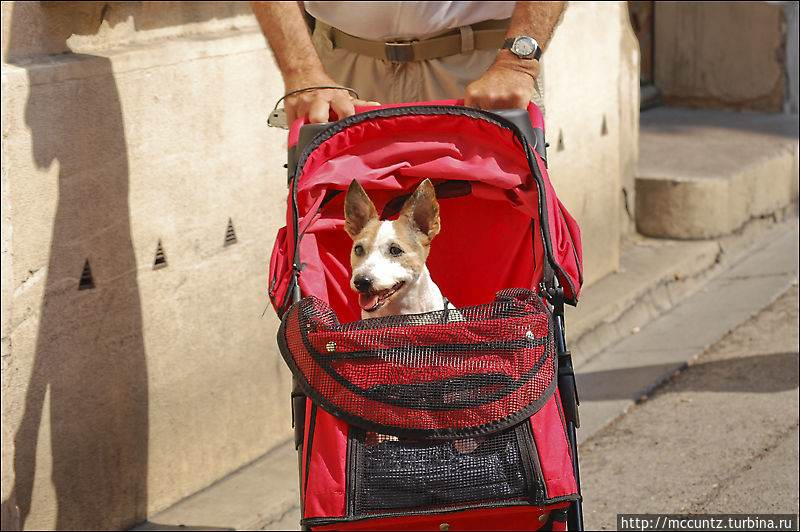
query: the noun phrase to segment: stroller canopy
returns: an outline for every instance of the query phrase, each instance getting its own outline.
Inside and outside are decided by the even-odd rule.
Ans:
[[[576,304],[582,282],[580,234],[576,223],[559,201],[548,178],[545,163],[529,144],[521,130],[510,121],[492,113],[456,105],[452,102],[375,108],[335,122],[314,137],[301,151],[288,198],[287,224],[277,235],[270,266],[270,298],[280,316],[291,305],[291,287],[298,282],[303,296],[313,295],[328,303],[342,322],[358,320],[361,312],[355,295],[349,285],[351,239],[344,230],[343,195],[353,178],[358,180],[371,198],[383,220],[397,216],[405,200],[425,177],[433,181],[440,206],[441,232],[433,241],[427,264],[432,277],[447,298],[458,308],[490,302],[498,291],[513,287],[537,290],[544,277],[555,275],[567,303]],[[540,112],[532,103],[528,110],[534,127],[543,127]]]

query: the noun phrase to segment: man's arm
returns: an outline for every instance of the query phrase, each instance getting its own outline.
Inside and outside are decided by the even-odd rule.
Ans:
[[[271,48],[283,77],[286,93],[300,89],[323,86],[340,86],[326,72],[312,42],[301,2],[289,1],[251,1],[252,9]],[[300,93],[287,97],[284,102],[289,126],[297,118],[308,114],[311,122],[327,122],[329,118],[329,111],[333,110],[339,118],[354,114],[354,106],[376,104],[353,99],[348,91],[335,89],[318,89]]]
[[[486,73],[467,87],[465,93],[465,105],[486,109],[499,109],[526,108],[533,97],[534,91],[533,82],[539,74],[539,61],[534,59],[521,59],[508,50],[500,50],[495,61]],[[529,2],[521,1],[516,3],[506,38],[523,35],[527,35],[534,38],[544,50],[564,9],[564,2],[533,1]]]

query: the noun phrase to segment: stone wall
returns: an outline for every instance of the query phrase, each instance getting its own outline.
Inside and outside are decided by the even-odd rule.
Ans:
[[[579,223],[582,235],[585,279],[589,284],[615,270],[618,266],[621,232],[632,231],[631,219],[625,205],[627,195],[631,211],[633,207],[634,177],[638,155],[639,92],[638,87],[639,68],[638,43],[631,29],[625,2],[576,2],[569,4],[543,58],[547,138],[550,145],[548,149],[549,174],[559,198]]]
[[[787,104],[788,65],[796,65],[797,57],[794,51],[794,61],[787,62],[787,38],[797,40],[796,25],[796,2],[794,2],[794,34],[787,34],[787,14],[780,2],[663,2],[655,3],[655,84],[660,89],[662,104],[696,107],[740,109],[764,111],[783,111]],[[794,83],[796,88],[796,68],[794,66]]]
[[[276,232],[285,222],[285,131],[266,128],[267,114],[284,90],[279,74],[247,3],[195,2],[3,2],[2,7],[2,475],[3,529],[125,528],[207,486],[291,438],[289,400],[290,376],[278,353],[275,338],[278,321],[267,298],[267,264]],[[638,60],[622,2],[570,5],[545,58],[550,173],[558,194],[582,227],[587,281],[598,279],[617,268],[623,195],[636,154]]]
[[[265,127],[270,106],[282,93],[282,83],[247,4],[170,2],[116,3],[3,2],[2,132],[3,272],[2,392],[3,396],[2,496],[6,509],[18,504],[26,529],[128,527],[253,460],[291,436],[288,403],[290,377],[274,346],[278,320],[268,306],[266,268],[274,236],[285,217],[285,133]],[[229,224],[237,241],[230,243]]]

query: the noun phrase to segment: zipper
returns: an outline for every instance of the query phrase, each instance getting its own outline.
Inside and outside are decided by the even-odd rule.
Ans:
[[[363,455],[364,451],[365,431],[349,424],[348,438],[346,451],[347,459],[346,486],[346,515],[349,519],[361,515],[361,478],[363,474]]]
[[[546,497],[544,479],[538,452],[529,419],[517,426],[515,431],[520,451],[523,467],[525,471],[529,492],[530,501],[532,505],[544,505]]]
[[[312,401],[311,406],[309,428],[306,438],[305,450],[306,450],[305,462],[304,479],[301,489],[303,494],[303,498],[305,497],[306,489],[308,484],[310,464],[312,455],[312,449],[314,437],[317,411],[317,406]]]

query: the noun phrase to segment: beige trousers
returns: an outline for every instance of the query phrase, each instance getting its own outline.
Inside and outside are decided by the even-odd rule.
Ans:
[[[479,50],[431,60],[396,63],[359,54],[343,48],[335,48],[330,38],[330,26],[317,20],[313,37],[313,42],[328,74],[338,83],[356,90],[361,99],[375,101],[386,104],[463,98],[466,86],[484,73],[494,61],[498,50]],[[541,72],[534,84],[534,101],[544,114],[543,76]]]

